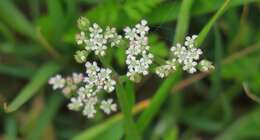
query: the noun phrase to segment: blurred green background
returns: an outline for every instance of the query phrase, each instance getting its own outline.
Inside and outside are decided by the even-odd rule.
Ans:
[[[110,116],[103,116],[100,112],[95,119],[89,120],[80,114],[70,111],[66,107],[67,100],[57,92],[53,92],[47,84],[48,78],[56,73],[68,74],[75,71],[82,72],[84,67],[75,62],[73,56],[77,49],[74,39],[77,31],[76,20],[83,15],[92,21],[104,26],[108,25],[116,27],[120,30],[126,26],[132,26],[142,19],[147,19],[151,28],[149,39],[152,53],[166,59],[170,45],[177,40],[182,41],[185,35],[198,34],[222,5],[225,0],[83,0],[0,0],[0,129],[0,140],[28,139],[33,140],[65,140],[69,139],[80,140],[112,140],[123,139],[123,126],[121,114],[114,114]],[[231,0],[224,14],[214,24],[201,48],[205,53],[205,57],[214,62],[216,69],[210,74],[197,74],[193,75],[183,74],[168,93],[166,99],[143,134],[143,139],[162,140],[260,140],[260,27],[260,0]],[[152,74],[140,83],[135,85],[136,97],[136,104],[134,108],[136,116],[148,106],[149,100],[163,81]],[[123,46],[108,54],[107,59],[112,61],[117,70],[124,72],[124,63],[125,57],[124,50],[127,46]],[[179,23],[185,23],[187,29],[179,30]],[[181,8],[184,1],[190,1],[186,7]]]

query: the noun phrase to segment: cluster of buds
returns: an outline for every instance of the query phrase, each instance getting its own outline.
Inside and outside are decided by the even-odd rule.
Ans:
[[[128,76],[130,80],[137,82],[140,80],[141,75],[147,75],[149,72],[149,68],[152,63],[153,56],[149,51],[150,47],[148,44],[148,38],[147,36],[149,29],[148,25],[147,27],[147,22],[146,20],[142,20],[141,23],[137,24],[134,28],[127,27],[124,29],[125,33],[125,38],[129,40],[129,47],[126,51],[127,56],[126,63],[128,65],[128,69],[127,76]]]
[[[175,71],[178,65],[181,65],[183,70],[188,72],[192,74],[196,72],[198,67],[199,71],[205,72],[211,69],[214,69],[214,67],[210,61],[204,59],[202,60],[198,63],[198,61],[203,52],[202,51],[201,49],[197,48],[195,48],[195,40],[197,37],[197,35],[193,35],[192,37],[188,36],[184,39],[186,39],[184,45],[177,43],[176,46],[172,46],[171,49],[171,59],[166,61],[166,64],[161,66],[157,67],[156,72],[161,78],[163,78],[169,75],[170,73]]]

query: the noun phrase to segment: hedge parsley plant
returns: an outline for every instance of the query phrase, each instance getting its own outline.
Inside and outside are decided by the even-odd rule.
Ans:
[[[148,41],[148,36],[149,28],[146,20],[142,20],[132,28],[127,26],[124,30],[124,36],[118,34],[116,28],[107,26],[104,30],[98,24],[94,23],[90,26],[90,21],[82,16],[78,21],[78,27],[80,31],[76,36],[76,41],[77,45],[83,46],[84,50],[78,50],[75,55],[75,60],[79,63],[84,63],[86,69],[85,73],[72,73],[72,76],[63,77],[59,74],[49,79],[49,84],[53,86],[53,90],[60,89],[66,98],[70,98],[70,102],[68,105],[69,110],[80,111],[88,118],[93,118],[98,110],[95,109],[100,108],[105,114],[109,114],[118,110],[117,107],[112,98],[104,99],[101,100],[101,94],[110,93],[114,92],[119,76],[112,68],[104,68],[95,61],[92,62],[88,61],[88,56],[91,52],[98,58],[105,57],[108,47],[118,47],[122,41],[128,41],[128,47],[125,51],[127,56],[125,62],[127,66],[127,71],[125,75],[133,82],[139,82],[143,76],[148,75],[151,70],[150,66],[153,64],[154,55],[149,52],[150,48]],[[195,34],[191,36],[187,36],[183,45],[178,43],[174,46],[171,47],[170,55],[168,60],[165,60],[165,64],[159,66],[155,69],[155,73],[162,78],[166,77],[180,66],[181,66],[183,70],[191,74],[197,72],[197,69],[203,72],[206,72],[214,68],[211,62],[205,59],[200,60],[200,57],[203,53],[201,49],[194,47],[195,41],[197,37]],[[101,58],[100,60],[101,64],[103,64]]]

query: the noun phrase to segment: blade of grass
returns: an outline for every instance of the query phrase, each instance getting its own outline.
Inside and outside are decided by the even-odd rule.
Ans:
[[[121,109],[124,115],[124,125],[125,129],[126,137],[127,140],[133,139],[136,140],[141,139],[137,130],[137,128],[134,121],[131,111],[132,110],[130,102],[129,102],[126,94],[129,94],[125,89],[123,85],[124,84],[122,79],[119,79],[116,89],[117,98],[118,98]]]
[[[37,140],[41,139],[41,138],[44,133],[44,131],[53,119],[54,118],[56,113],[58,112],[59,108],[61,105],[64,99],[59,93],[55,93],[55,94],[50,96],[48,100],[45,108],[40,116],[37,120],[37,122],[35,122],[36,126],[35,127],[31,132],[26,139],[29,140]]]
[[[212,27],[215,23],[224,13],[228,7],[230,3],[230,0],[226,0],[225,2],[220,8],[217,12],[211,19],[207,24],[208,25],[204,26],[202,30],[199,34],[198,38],[197,38],[195,43],[196,47],[200,47],[201,46],[203,42],[206,38]]]
[[[62,34],[64,27],[65,23],[66,25],[64,13],[63,12],[63,8],[61,4],[61,1],[59,0],[48,0],[46,1],[47,3],[49,18],[50,22],[51,21],[52,34],[53,38],[52,39],[53,41],[57,41],[62,35]]]
[[[16,140],[17,136],[17,128],[15,118],[14,119],[13,115],[9,115],[11,114],[7,115],[6,114],[5,125],[5,139],[8,140]]]
[[[220,34],[218,29],[216,25],[215,28],[214,32],[215,40],[214,38],[215,42],[214,53],[215,64],[214,62],[215,67],[214,74],[213,72],[212,79],[212,87],[210,97],[211,99],[215,99],[215,97],[219,95],[221,92],[222,87],[221,82],[221,68],[222,54],[223,52],[222,47],[222,43]]]
[[[0,34],[1,32],[4,37],[5,38],[9,41],[11,42],[15,42],[16,41],[14,36],[13,35],[13,34],[7,26],[1,22],[0,23]]]
[[[44,65],[39,69],[39,70],[34,76],[28,84],[23,88],[19,94],[10,104],[11,105],[5,105],[4,107],[6,112],[11,112],[15,111],[25,103],[41,88],[45,85],[49,78],[51,76],[56,73],[57,73],[60,68],[59,65],[58,65],[54,63],[48,63]]]
[[[28,79],[31,78],[32,74],[36,73],[35,72],[35,71],[36,70],[27,68],[16,66],[10,66],[2,64],[0,64],[0,73],[3,74],[10,76],[12,76],[18,78],[24,78]]]
[[[0,9],[0,18],[5,22],[11,27],[20,33],[21,33],[31,38],[36,39],[36,38],[33,26],[24,16],[24,15],[21,14],[12,3],[11,1],[7,0],[1,0]]]
[[[180,13],[177,21],[177,25],[174,39],[174,43],[180,42],[180,43],[184,41],[185,35],[187,33],[189,21],[190,14],[190,10],[192,6],[193,2],[193,0],[183,0],[183,3],[180,9]]]
[[[260,97],[257,96],[251,92],[249,88],[247,83],[245,82],[243,82],[243,87],[246,95],[251,99],[257,103],[260,104]]]
[[[144,111],[138,119],[137,124],[140,132],[141,134],[150,123],[158,111],[159,111],[160,107],[165,99],[167,98],[168,93],[171,89],[173,84],[176,83],[177,80],[175,79],[178,79],[179,74],[175,73],[174,73],[171,75],[166,79],[164,81],[160,86],[160,87],[155,93],[155,94],[151,100],[150,106]]]

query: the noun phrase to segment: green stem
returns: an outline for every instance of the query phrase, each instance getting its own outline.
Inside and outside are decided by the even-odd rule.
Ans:
[[[122,113],[123,111],[124,119],[124,124],[126,135],[126,139],[140,140],[141,138],[137,130],[137,128],[134,121],[133,116],[131,112],[132,109],[127,97],[128,97],[127,94],[128,94],[125,89],[123,85],[123,80],[121,79],[119,79],[117,84],[116,91],[117,96]]]

